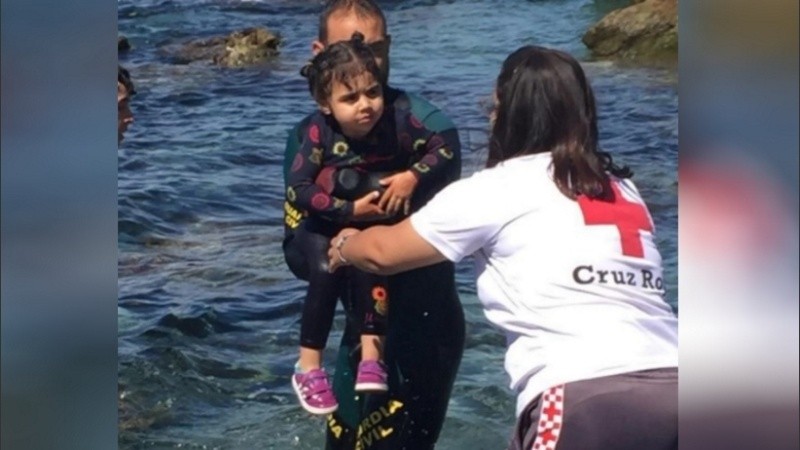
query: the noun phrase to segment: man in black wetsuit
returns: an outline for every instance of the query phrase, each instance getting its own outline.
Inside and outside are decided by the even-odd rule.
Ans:
[[[453,384],[463,351],[464,337],[464,317],[456,289],[453,263],[445,262],[440,264],[395,275],[389,278],[389,290],[392,294],[386,339],[385,358],[389,375],[389,393],[356,396],[354,390],[354,375],[360,358],[359,347],[358,320],[354,313],[355,307],[349,298],[342,299],[347,315],[347,324],[338,354],[333,385],[340,408],[328,417],[326,449],[331,450],[373,449],[378,450],[410,449],[417,450],[433,449],[442,426]],[[371,0],[334,0],[329,2],[320,17],[319,37],[311,44],[314,54],[329,44],[351,38],[355,31],[362,33],[375,54],[377,63],[381,69],[387,101],[407,102],[413,114],[429,129],[440,134],[454,155],[455,161],[450,172],[441,183],[417,190],[412,199],[412,211],[417,210],[446,185],[460,177],[461,159],[458,134],[453,122],[434,106],[417,96],[388,86],[390,37],[387,33],[385,17],[379,7]],[[287,265],[298,278],[306,279],[308,265],[294,240],[294,231],[304,217],[304,213],[286,199],[284,216],[286,233],[283,247]],[[284,179],[299,147],[299,135],[307,124],[308,116],[290,132],[284,156]]]

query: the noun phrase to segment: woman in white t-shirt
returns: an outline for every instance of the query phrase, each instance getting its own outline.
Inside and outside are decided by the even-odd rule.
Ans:
[[[655,243],[653,221],[630,176],[629,169],[616,166],[609,155],[599,150],[595,97],[579,63],[567,53],[528,45],[508,56],[498,77],[487,168],[442,190],[429,204],[399,224],[360,231],[345,229],[331,241],[330,270],[350,264],[367,271],[391,274],[447,260],[456,262],[472,254],[476,264],[478,294],[488,319],[507,334],[506,370],[517,393],[517,427],[509,449],[581,449],[677,449],[677,319],[663,298],[662,260]]]

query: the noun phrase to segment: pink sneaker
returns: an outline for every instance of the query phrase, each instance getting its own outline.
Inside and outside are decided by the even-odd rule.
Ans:
[[[355,387],[355,391],[360,392],[388,391],[386,367],[383,362],[371,360],[366,360],[359,363]]]
[[[295,373],[292,377],[292,385],[303,408],[307,411],[313,414],[325,415],[333,412],[337,410],[338,404],[332,389],[329,383],[327,375],[324,369],[315,369],[304,373]]]

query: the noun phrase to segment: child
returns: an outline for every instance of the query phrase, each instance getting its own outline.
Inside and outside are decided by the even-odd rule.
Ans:
[[[336,410],[338,405],[322,365],[322,351],[325,347],[332,322],[337,299],[347,286],[352,290],[361,324],[361,358],[356,379],[355,391],[387,391],[387,373],[382,361],[382,351],[389,297],[386,278],[356,270],[328,273],[327,251],[330,238],[344,227],[364,228],[376,224],[390,224],[399,221],[398,212],[409,213],[412,195],[419,183],[444,176],[453,155],[444,145],[444,139],[426,129],[401,103],[385,109],[380,74],[372,53],[360,33],[355,33],[352,40],[332,44],[316,56],[301,72],[308,79],[310,92],[320,108],[305,125],[300,149],[287,176],[287,198],[309,213],[297,231],[297,239],[310,262],[309,284],[302,313],[300,353],[292,383],[303,407],[312,414],[327,414]]]

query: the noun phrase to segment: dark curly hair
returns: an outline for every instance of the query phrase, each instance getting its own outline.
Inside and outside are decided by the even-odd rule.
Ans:
[[[373,52],[364,42],[364,35],[356,31],[350,41],[342,41],[329,45],[300,70],[301,75],[307,78],[310,92],[315,101],[320,104],[326,104],[330,99],[333,81],[348,84],[354,79],[366,72],[371,74],[377,80],[381,79],[380,70],[376,64]]]

